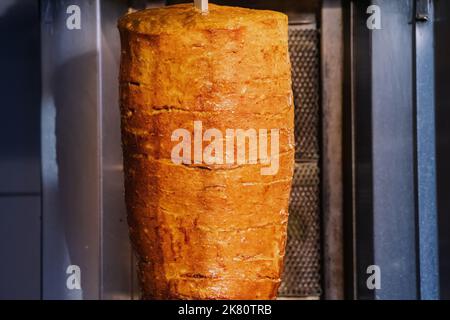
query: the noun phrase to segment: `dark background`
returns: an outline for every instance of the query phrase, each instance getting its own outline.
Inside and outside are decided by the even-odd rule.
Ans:
[[[17,298],[34,299],[40,297],[40,253],[41,233],[40,214],[41,191],[40,168],[40,94],[41,90],[39,0],[1,0],[0,5],[0,98],[1,113],[0,120],[0,286],[0,298]]]

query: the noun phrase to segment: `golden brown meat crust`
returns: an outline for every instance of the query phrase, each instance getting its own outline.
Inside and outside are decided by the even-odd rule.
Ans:
[[[293,115],[290,68],[287,43],[287,16],[276,12],[210,5],[208,14],[201,14],[190,4],[185,4],[141,11],[124,16],[119,22],[122,46],[120,81],[120,102],[121,108],[126,200],[131,239],[139,259],[139,276],[144,298],[160,299],[275,299],[280,280],[286,237],[287,213],[294,158]],[[220,165],[176,165],[171,160],[172,143],[171,136],[175,129],[184,128],[193,133],[193,121],[201,121],[204,128],[216,128],[223,132],[227,129],[279,129],[280,149],[279,171],[274,175],[261,175],[262,164]]]

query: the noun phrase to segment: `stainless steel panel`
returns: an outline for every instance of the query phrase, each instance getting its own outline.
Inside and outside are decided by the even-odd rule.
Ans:
[[[42,57],[43,79],[42,115],[43,207],[43,298],[75,299],[130,298],[132,293],[131,252],[128,239],[123,201],[121,167],[117,85],[119,44],[116,26],[117,19],[127,10],[125,1],[107,2],[96,0],[59,1],[42,1]],[[65,284],[69,276],[66,272],[69,265],[79,266],[81,271],[81,289],[70,288]],[[78,11],[81,19],[80,29],[67,28],[67,19]]]
[[[414,72],[412,66],[414,65],[413,26],[411,22],[413,15],[413,0],[394,1],[352,1],[350,28],[352,92],[351,102],[353,129],[353,176],[352,185],[347,189],[352,193],[354,204],[350,211],[354,225],[354,273],[355,284],[354,299],[417,299],[419,290],[418,283],[418,257],[416,247],[416,216],[415,139]],[[371,30],[367,28],[367,8],[371,5],[378,5],[382,13],[382,29]],[[368,266],[377,265],[381,272],[381,289],[367,287]]]
[[[372,1],[383,8],[383,29],[372,32],[372,126],[373,130],[372,141],[373,171],[373,203],[374,217],[373,222],[375,247],[373,263],[381,267],[383,279],[382,290],[377,290],[375,294],[377,299],[414,299],[417,293],[416,280],[415,216],[416,212],[414,189],[415,185],[414,176],[414,128],[412,74],[412,31],[411,20],[413,7],[411,1]],[[364,272],[361,279],[365,282],[366,277]]]
[[[100,57],[101,83],[101,110],[102,168],[102,238],[101,242],[102,250],[102,299],[128,299],[132,293],[134,298],[139,298],[138,289],[135,279],[136,275],[128,234],[124,196],[124,191],[119,107],[118,102],[118,79],[120,59],[120,41],[117,26],[117,19],[127,11],[126,1],[103,1],[100,6],[101,22],[101,53]]]
[[[436,181],[436,162],[435,87],[434,32],[434,6],[430,0],[418,0],[416,5],[415,41],[416,99],[416,108],[417,180],[418,233],[420,285],[420,298],[424,300],[439,299],[438,247],[438,239]]]
[[[50,1],[42,1],[42,59],[43,81],[42,131],[43,191],[43,299],[95,299],[100,297],[101,242],[101,179],[99,117],[99,80],[97,30],[98,12],[98,1]],[[70,30],[66,27],[67,11],[68,5],[78,5],[81,11],[81,30]],[[79,266],[81,270],[81,290],[68,288],[66,284],[67,276],[66,271],[69,265]]]
[[[343,129],[344,48],[343,10],[341,0],[323,0],[322,4],[321,17],[321,37],[320,41],[321,47],[321,69],[322,133],[321,155],[322,189],[321,205],[322,211],[323,284],[324,298],[335,300],[344,298],[344,244],[343,227],[344,223],[343,202]]]

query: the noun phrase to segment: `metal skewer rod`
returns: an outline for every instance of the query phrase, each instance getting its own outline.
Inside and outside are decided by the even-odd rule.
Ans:
[[[208,11],[208,0],[194,0],[194,4],[197,9],[204,13]]]

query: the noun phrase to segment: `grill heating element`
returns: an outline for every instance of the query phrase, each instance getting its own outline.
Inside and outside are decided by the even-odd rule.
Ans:
[[[279,296],[290,297],[317,297],[321,295],[320,241],[320,186],[319,163],[319,117],[320,113],[319,100],[320,89],[319,82],[319,33],[314,23],[306,25],[291,25],[289,31],[290,56],[292,65],[292,76],[295,110],[296,162],[289,209],[290,215],[288,226],[288,237],[283,278],[279,291]]]

